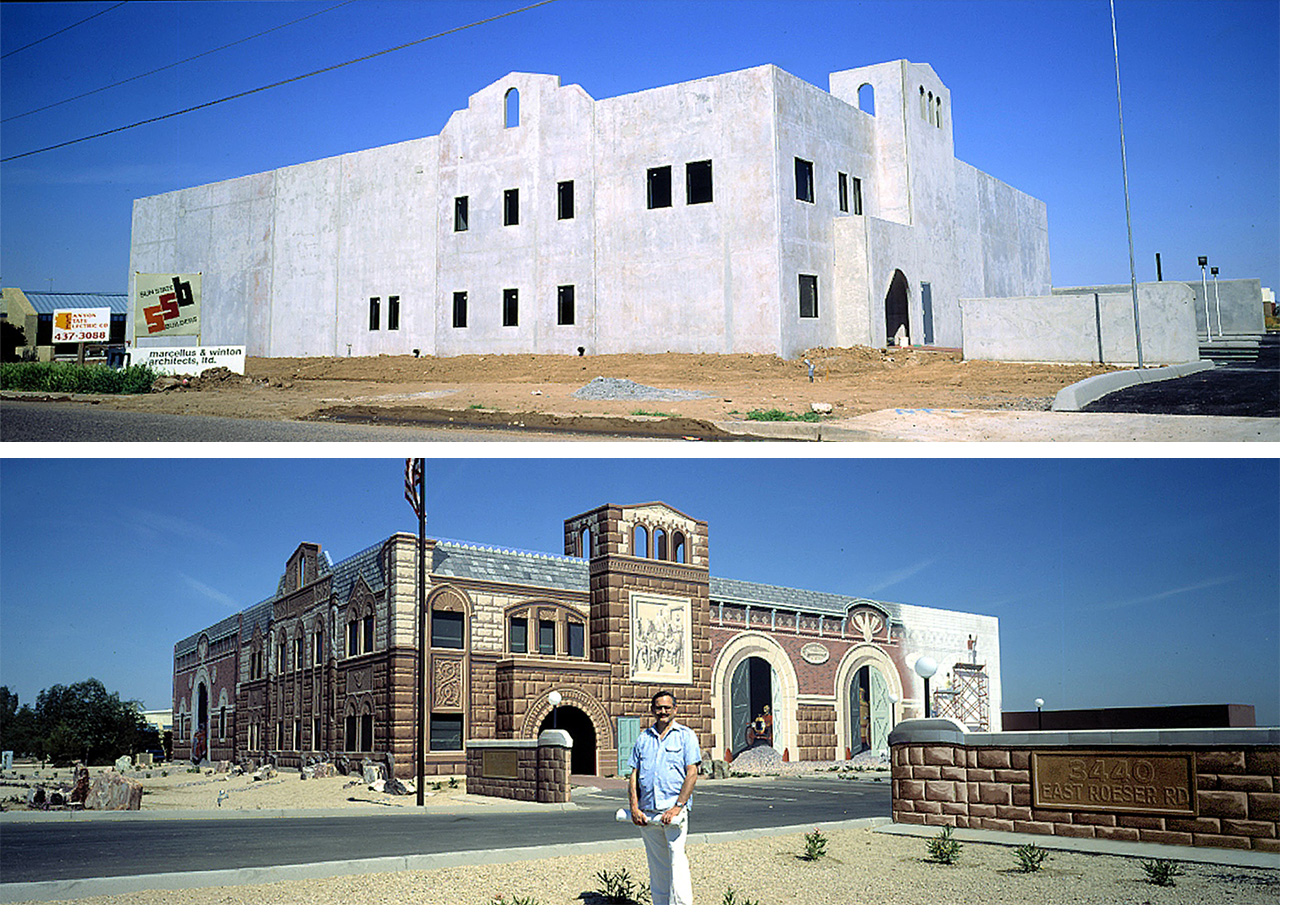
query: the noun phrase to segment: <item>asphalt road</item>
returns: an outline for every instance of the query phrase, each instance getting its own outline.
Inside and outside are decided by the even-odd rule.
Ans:
[[[454,853],[462,851],[621,840],[640,841],[635,826],[614,821],[615,810],[627,804],[623,791],[603,791],[576,797],[576,810],[529,812],[470,812],[461,814],[195,819],[116,815],[112,820],[69,815],[67,820],[24,822],[10,819],[0,822],[0,883],[81,879],[204,870],[220,870],[395,856]],[[691,832],[720,832],[890,816],[890,786],[887,781],[841,780],[834,777],[705,782],[695,791]]]
[[[1106,395],[1084,407],[1081,412],[1098,412],[1255,417],[1280,417],[1280,397],[1279,368],[1247,365],[1226,365],[1192,375],[1148,384],[1135,385]]]
[[[604,441],[609,437],[503,429],[367,425],[324,422],[253,420],[206,416],[145,413],[88,408],[61,402],[27,402],[7,400],[0,404],[0,441],[79,442],[258,442],[274,441],[325,442],[367,441],[386,442],[450,441],[463,442],[496,441]]]

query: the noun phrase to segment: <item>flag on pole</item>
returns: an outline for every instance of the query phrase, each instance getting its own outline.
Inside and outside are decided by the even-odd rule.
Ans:
[[[420,488],[424,475],[424,459],[409,458],[406,462],[405,489],[405,496],[419,518],[422,514],[420,495]]]

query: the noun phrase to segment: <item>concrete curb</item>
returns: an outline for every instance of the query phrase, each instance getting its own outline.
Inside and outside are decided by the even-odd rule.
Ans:
[[[797,422],[715,421],[714,425],[723,432],[738,437],[771,441],[836,441],[840,442],[855,441],[878,441],[871,433],[829,422]]]
[[[1001,831],[954,828],[953,837],[960,841],[1016,847],[1031,843],[1051,851],[1075,852],[1126,857],[1163,858],[1184,862],[1276,870],[1280,868],[1280,855],[1276,853],[1234,849],[1182,846],[1100,839],[1080,839],[1064,836],[1032,835]],[[886,823],[875,830],[880,833],[932,838],[941,833],[941,827],[898,823]]]
[[[1108,394],[1131,386],[1182,377],[1215,368],[1215,363],[1207,359],[1193,362],[1156,368],[1131,369],[1098,375],[1070,385],[1058,392],[1051,407],[1052,411],[1078,411],[1088,404]]]
[[[466,799],[445,805],[417,807],[411,804],[378,804],[358,807],[310,810],[298,809],[247,809],[115,811],[32,811],[0,813],[0,826],[9,823],[96,822],[124,822],[214,820],[247,820],[357,816],[430,815],[465,815],[472,807],[475,813],[527,813],[569,811],[582,809],[574,803],[543,804],[530,802],[508,801],[476,795],[464,795]]]
[[[220,886],[239,886],[350,875],[438,869],[476,865],[499,864],[526,860],[558,858],[583,854],[599,854],[642,847],[642,839],[632,826],[631,838],[595,842],[348,860],[293,865],[82,879],[0,884],[0,904],[78,899],[118,895],[146,890],[173,890]],[[793,826],[711,833],[690,833],[687,843],[705,844],[748,838],[811,832],[812,824]],[[818,824],[823,829],[873,828],[890,822],[887,818],[878,817]]]

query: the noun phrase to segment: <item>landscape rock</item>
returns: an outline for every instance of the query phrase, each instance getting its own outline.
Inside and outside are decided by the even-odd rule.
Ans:
[[[89,793],[90,787],[89,769],[79,762],[73,772],[73,789],[68,798],[71,803],[80,803],[84,804]]]
[[[85,803],[86,808],[90,810],[140,810],[141,796],[144,785],[139,781],[127,778],[116,772],[107,771],[96,776],[92,782]]]
[[[814,402],[810,404],[812,412],[827,415],[833,413],[833,404],[822,402]]]
[[[44,787],[39,786],[28,789],[26,797],[26,803],[29,808],[41,808],[45,806],[47,801],[47,796]]]
[[[114,764],[114,770],[120,774],[124,774],[132,769],[132,761],[129,755],[124,755],[117,758]]]
[[[409,786],[402,780],[394,778],[390,778],[385,781],[383,785],[383,793],[402,796],[414,794],[416,790],[410,790]]]
[[[66,802],[66,796],[60,791],[53,791],[49,793],[48,801],[50,806],[57,807],[64,806]]]

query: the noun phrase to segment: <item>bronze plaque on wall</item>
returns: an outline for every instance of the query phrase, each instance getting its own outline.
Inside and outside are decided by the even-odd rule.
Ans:
[[[483,755],[483,774],[484,778],[508,779],[515,780],[518,775],[518,751],[511,749],[486,749]]]
[[[1097,752],[1037,752],[1030,754],[1034,809],[1043,809],[1196,815],[1195,796],[1195,754],[1191,752],[1171,753],[1101,751]]]

